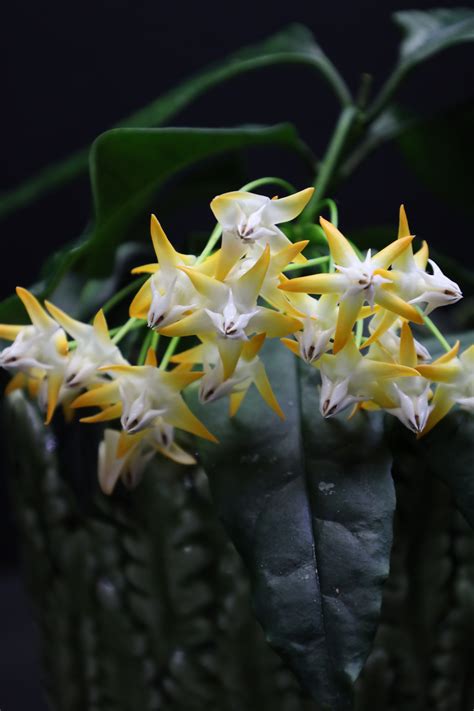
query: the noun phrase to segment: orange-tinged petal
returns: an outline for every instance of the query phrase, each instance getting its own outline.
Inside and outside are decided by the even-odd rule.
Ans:
[[[267,244],[262,254],[253,266],[238,279],[234,287],[235,296],[239,303],[250,309],[255,303],[259,294],[270,263],[270,246]]]
[[[122,430],[120,433],[119,439],[117,444],[116,457],[120,459],[126,456],[146,435],[148,430],[146,429],[141,431],[133,434],[129,434]]]
[[[172,363],[189,364],[197,364],[203,362],[204,350],[204,344],[199,345],[182,352],[173,355],[170,360]]]
[[[267,216],[270,222],[274,224],[278,224],[292,220],[300,214],[306,206],[315,192],[313,187],[309,187],[298,192],[279,199],[273,199],[267,206],[265,210]]]
[[[423,324],[423,318],[415,308],[415,307],[407,303],[393,292],[385,288],[382,287],[376,290],[375,301],[381,306],[401,316],[406,319],[419,324]]]
[[[218,339],[217,344],[223,367],[223,377],[226,381],[234,372],[243,349],[244,342],[239,340],[227,339]]]
[[[451,362],[453,361],[439,364],[435,363],[418,365],[417,367],[418,373],[427,379],[435,382],[452,383],[460,372],[462,366],[457,362]]]
[[[162,334],[169,337],[181,337],[194,335],[213,331],[213,327],[208,316],[202,309],[194,313],[189,315],[174,323],[157,330]]]
[[[266,333],[261,333],[254,336],[246,342],[244,343],[242,351],[242,358],[247,361],[252,361],[260,351],[265,341]]]
[[[45,421],[45,425],[49,425],[51,421],[57,405],[59,393],[63,380],[62,374],[53,372],[48,374],[47,383],[47,409]]]
[[[433,408],[429,416],[426,424],[422,432],[416,437],[419,438],[425,435],[431,430],[446,416],[455,404],[450,395],[449,391],[442,386],[438,386],[432,401]]]
[[[149,348],[146,355],[145,361],[145,365],[155,367],[157,367],[157,357],[156,352],[154,348]]]
[[[21,300],[27,311],[31,321],[34,325],[41,329],[49,330],[56,325],[55,321],[51,319],[33,294],[27,290],[21,287],[16,287],[16,293]]]
[[[95,316],[93,321],[93,325],[96,333],[98,337],[102,340],[109,341],[109,331],[107,321],[103,310],[101,308]]]
[[[155,215],[151,215],[150,228],[152,240],[157,259],[161,267],[176,267],[179,263],[180,259],[178,254],[167,237],[161,225]]]
[[[330,222],[324,218],[320,216],[320,223],[325,233],[334,262],[339,265],[344,266],[349,266],[360,261],[355,251],[350,243],[338,229]]]
[[[196,459],[192,455],[187,452],[174,442],[172,442],[167,448],[156,445],[155,448],[165,457],[177,463],[190,466],[196,464]]]
[[[220,281],[190,267],[182,266],[178,268],[185,273],[190,279],[196,290],[207,298],[214,304],[220,304],[226,302],[228,294],[228,288]]]
[[[7,385],[5,389],[5,395],[8,395],[14,391],[23,388],[26,384],[27,380],[27,376],[23,373],[19,372],[14,375]]]
[[[132,274],[152,274],[156,273],[159,269],[159,263],[148,263],[150,264],[141,265],[133,268],[131,271]]]
[[[405,236],[394,241],[378,252],[372,257],[372,262],[380,268],[384,268],[387,269],[397,257],[409,247],[414,238],[413,236]]]
[[[287,265],[295,260],[305,247],[309,244],[309,240],[304,240],[290,244],[271,257],[271,271],[273,274],[281,272]]]
[[[102,385],[78,396],[71,404],[72,408],[92,407],[96,406],[105,407],[116,402],[120,396],[117,382],[113,381]]]
[[[142,319],[146,319],[152,300],[151,280],[149,279],[142,285],[130,304],[129,313],[130,317]]]
[[[302,325],[300,320],[291,316],[286,315],[274,310],[268,309],[262,307],[256,315],[251,320],[249,324],[250,329],[260,333],[265,333],[268,338],[280,337],[285,336],[296,331],[301,330]]]
[[[247,388],[240,391],[234,392],[230,394],[229,411],[229,416],[231,417],[235,416],[240,408],[245,397],[249,389]]]
[[[418,362],[415,343],[409,324],[405,321],[402,326],[400,340],[400,360],[401,364],[414,368],[416,368]]]
[[[403,204],[401,204],[399,212],[399,218],[398,239],[410,236],[410,232],[409,228],[405,209]]]
[[[449,351],[443,354],[435,360],[432,364],[439,364],[446,363],[454,359],[458,354],[460,347],[460,341],[458,340]]]
[[[162,375],[163,381],[167,383],[172,388],[178,392],[182,390],[190,384],[203,377],[203,371],[193,371],[177,367],[170,371],[162,371]]]
[[[167,411],[166,418],[166,422],[173,426],[212,442],[218,443],[217,439],[191,411],[182,399],[180,398],[173,403],[173,407]]]
[[[18,325],[0,324],[0,338],[5,340],[14,341],[19,333],[26,326]]]
[[[300,356],[300,348],[299,344],[296,340],[288,338],[280,338],[281,342],[293,353],[298,356]]]
[[[271,409],[283,420],[286,418],[276,398],[266,373],[263,363],[260,361],[257,366],[254,382],[257,389],[264,400]]]
[[[323,273],[299,277],[283,281],[278,288],[290,292],[301,292],[313,294],[336,293],[344,291],[346,283],[346,278],[343,274],[335,273]]]
[[[53,304],[46,300],[45,305],[49,312],[53,317],[73,338],[78,339],[86,337],[89,331],[89,326],[73,318],[61,309]]]
[[[397,314],[391,311],[387,311],[382,318],[382,319],[372,334],[362,343],[361,348],[367,347],[371,345],[377,341],[396,321],[398,317]]]
[[[96,414],[91,416],[83,417],[80,420],[81,423],[92,423],[103,422],[113,420],[121,417],[122,413],[122,403],[118,402],[108,407]]]
[[[334,354],[340,351],[348,341],[353,329],[354,324],[359,316],[361,308],[365,298],[364,292],[360,293],[345,299],[340,302],[336,327],[334,338],[333,350]]]
[[[427,265],[429,256],[429,250],[427,242],[423,241],[422,246],[414,255],[414,260],[417,267],[422,270],[426,270]]]

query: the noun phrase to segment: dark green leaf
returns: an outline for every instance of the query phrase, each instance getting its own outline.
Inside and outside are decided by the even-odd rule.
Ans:
[[[343,104],[348,104],[351,99],[349,91],[336,69],[315,41],[311,32],[303,26],[295,24],[261,43],[241,50],[215,65],[194,76],[155,100],[151,104],[117,124],[123,127],[137,127],[160,126],[166,124],[192,101],[212,88],[240,74],[262,68],[278,64],[303,64],[314,68],[325,77]],[[64,161],[50,166],[37,176],[15,189],[2,195],[0,201],[0,218],[33,201],[50,191],[62,186],[87,170],[88,150],[82,150]]]
[[[452,46],[474,40],[474,9],[460,7],[447,9],[415,10],[401,11],[394,13],[394,20],[402,29],[404,33],[404,38],[400,46],[399,70],[406,70],[442,51]]]
[[[100,136],[94,144],[91,154],[91,175],[96,217],[95,226],[86,248],[86,269],[88,274],[100,275],[109,272],[111,259],[115,249],[126,236],[128,230],[136,217],[143,214],[157,190],[165,181],[183,169],[220,153],[243,149],[253,146],[278,145],[298,151],[305,150],[292,125],[282,124],[274,127],[248,127],[233,129],[199,129],[177,128],[155,129],[115,129]]]
[[[474,10],[469,8],[450,8],[452,9],[413,10],[401,11],[394,14],[394,20],[403,29],[404,37],[400,46],[399,60],[393,72],[374,101],[368,112],[368,117],[373,117],[382,111],[398,87],[403,78],[416,66],[448,48],[462,43],[474,41]]]
[[[416,122],[399,136],[399,144],[403,154],[413,171],[429,189],[456,207],[461,207],[471,214],[474,210],[472,195],[472,181],[467,180],[467,170],[466,157],[474,156],[474,103],[470,102],[430,119]]]
[[[250,572],[256,612],[269,641],[287,660],[320,707],[334,711],[352,708],[352,687],[370,650],[380,611],[382,585],[388,573],[392,533],[392,519],[395,503],[391,471],[391,457],[384,443],[381,418],[361,414],[351,419],[323,420],[319,414],[316,370],[301,364],[277,342],[267,345],[264,357],[270,378],[275,386],[287,419],[281,423],[266,407],[255,392],[250,392],[237,416],[230,421],[222,400],[201,410],[201,415],[220,440],[220,446],[199,444],[204,466],[210,478],[212,492],[219,514]]]

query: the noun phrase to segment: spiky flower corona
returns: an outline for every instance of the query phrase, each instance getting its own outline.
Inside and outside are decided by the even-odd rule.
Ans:
[[[212,200],[211,208],[222,230],[222,245],[214,252],[207,246],[200,256],[177,253],[154,215],[151,219],[151,235],[157,262],[134,268],[134,273],[149,274],[130,305],[130,320],[111,335],[103,311],[99,311],[91,324],[81,323],[47,301],[44,308],[31,293],[20,287],[16,290],[30,317],[31,325],[1,325],[0,337],[14,342],[0,353],[0,364],[13,375],[6,392],[24,387],[39,403],[48,425],[60,404],[68,420],[82,407],[96,407],[99,411],[80,420],[87,423],[119,421],[120,429],[106,429],[98,452],[98,471],[101,490],[110,495],[120,477],[129,487],[137,485],[148,461],[156,452],[183,465],[195,464],[194,457],[178,444],[179,430],[218,442],[187,405],[181,392],[194,381],[199,381],[199,398],[203,404],[228,396],[230,417],[236,415],[252,383],[266,403],[283,419],[284,413],[268,379],[260,353],[266,338],[277,338],[296,355],[321,372],[320,411],[327,418],[345,411],[384,409],[419,436],[431,430],[454,405],[474,410],[474,346],[458,356],[458,342],[433,363],[427,349],[413,337],[410,323],[431,323],[427,315],[437,308],[458,301],[462,296],[459,286],[444,275],[429,257],[426,243],[414,254],[405,211],[401,206],[398,238],[379,252],[362,255],[330,221],[320,219],[331,252],[327,259],[307,260],[302,253],[308,241],[292,243],[278,226],[297,217],[312,197],[312,187],[279,200],[243,191],[223,194]],[[131,364],[120,351],[117,343],[134,326],[148,327],[141,362]],[[333,265],[329,271],[290,278],[284,272],[305,270],[325,262]],[[159,365],[156,351],[159,336],[172,338]],[[187,350],[176,352],[178,339],[193,336],[199,342]]]

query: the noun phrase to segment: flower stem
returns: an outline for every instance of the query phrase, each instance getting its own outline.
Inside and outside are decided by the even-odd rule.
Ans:
[[[145,362],[149,347],[150,347],[153,331],[149,330],[145,337],[143,341],[138,360],[137,364],[142,366]]]
[[[167,348],[164,354],[159,367],[160,370],[165,370],[169,363],[171,356],[173,355],[180,340],[180,337],[173,337],[169,343]]]
[[[362,318],[356,321],[356,328],[355,341],[358,348],[359,348],[362,342],[363,332],[363,320]]]
[[[352,128],[358,113],[357,107],[351,105],[344,108],[340,115],[339,119],[322,162],[315,184],[315,192],[311,200],[301,216],[301,222],[309,222],[313,221],[318,207],[324,198],[327,189],[332,179],[348,136]]]
[[[134,280],[128,284],[110,298],[102,307],[103,312],[106,313],[109,311],[118,303],[129,294],[140,287],[145,281],[149,277],[146,275]]]
[[[143,325],[146,321],[132,317],[115,333],[112,339],[113,344],[118,344],[127,333],[131,330],[138,327]]]
[[[424,323],[439,342],[447,352],[451,351],[451,347],[449,343],[438,328],[434,323],[428,316],[424,314],[421,308],[415,305],[416,309],[423,319]]]
[[[307,260],[305,263],[292,263],[286,266],[283,270],[284,272],[297,270],[309,268],[313,266],[329,262],[331,258],[328,254],[327,256],[323,256]]]

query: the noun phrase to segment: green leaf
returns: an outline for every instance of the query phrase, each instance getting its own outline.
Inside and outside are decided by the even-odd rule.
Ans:
[[[392,535],[392,518],[395,504],[390,455],[384,441],[381,417],[360,414],[352,419],[323,420],[319,414],[316,370],[302,364],[278,343],[270,342],[263,353],[268,372],[286,416],[284,423],[271,413],[254,390],[249,393],[237,416],[230,420],[222,400],[200,409],[196,402],[192,404],[220,440],[220,445],[198,444],[203,464],[210,479],[212,494],[221,519],[251,574],[255,611],[269,641],[291,665],[301,682],[322,708],[340,711],[352,708],[352,686],[369,652],[379,616],[383,583],[388,574]]]
[[[450,8],[452,9],[410,10],[396,12],[393,16],[395,21],[402,29],[404,37],[401,43],[398,62],[394,70],[369,109],[367,117],[372,118],[381,112],[393,95],[403,78],[416,66],[448,48],[462,43],[474,41],[474,10],[469,8]]]
[[[100,136],[94,144],[91,153],[91,176],[96,218],[93,232],[84,249],[86,253],[86,272],[95,276],[108,273],[115,248],[124,240],[133,221],[139,216],[143,217],[153,197],[167,179],[198,162],[224,152],[240,150],[253,146],[277,145],[302,152],[304,148],[293,127],[287,123],[272,127],[248,127],[233,129],[202,129],[180,128],[152,129],[115,129]]]
[[[472,214],[474,210],[471,183],[466,178],[466,156],[474,156],[474,102],[470,101],[466,104],[452,109],[430,119],[415,122],[399,136],[398,140],[403,154],[413,171],[430,190],[454,206]]]
[[[311,32],[305,26],[294,24],[261,43],[242,49],[226,59],[194,76],[158,98],[149,105],[121,121],[117,126],[126,127],[142,127],[161,126],[167,123],[194,100],[216,86],[240,74],[279,64],[302,64],[316,69],[329,83],[343,105],[350,103],[351,97],[349,90],[334,66],[315,41]],[[87,170],[88,149],[76,153],[67,159],[48,167],[38,175],[0,197],[0,219],[52,190],[59,188],[83,173]]]
[[[84,276],[101,277],[110,275],[116,248],[128,238],[137,218],[142,222],[139,232],[145,239],[148,229],[148,209],[157,192],[167,180],[179,173],[214,156],[260,146],[280,146],[307,155],[307,149],[290,124],[281,124],[273,127],[247,127],[232,129],[203,129],[181,128],[151,129],[114,129],[103,134],[94,143],[91,153],[91,177],[96,216],[95,222],[77,243],[65,248],[52,257],[47,277],[35,286],[34,292],[42,298],[48,297],[57,287],[64,275],[80,262],[81,272]],[[25,312],[14,295],[0,303],[0,322],[22,322]]]
[[[452,46],[474,40],[474,9],[460,7],[448,9],[415,10],[401,11],[394,13],[394,20],[402,29],[404,33],[404,38],[400,46],[399,69],[407,70],[440,52]]]

